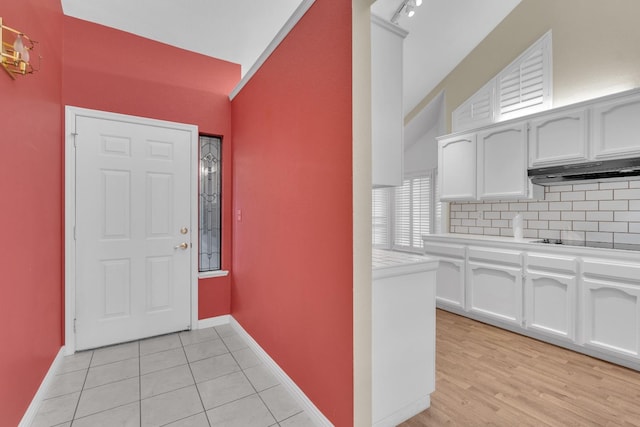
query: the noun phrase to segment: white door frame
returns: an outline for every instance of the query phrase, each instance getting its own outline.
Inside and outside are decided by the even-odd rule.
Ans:
[[[102,119],[124,121],[132,123],[154,126],[170,127],[190,132],[191,136],[191,166],[190,186],[191,198],[190,229],[192,233],[192,242],[198,235],[198,188],[198,167],[199,139],[198,126],[140,117],[70,106],[65,106],[65,232],[65,351],[66,355],[74,354],[76,347],[74,327],[74,320],[76,316],[76,242],[74,236],[76,220],[76,159],[75,155],[76,117],[81,116]],[[191,266],[190,283],[191,297],[191,329],[196,329],[198,324],[198,244],[190,246]]]

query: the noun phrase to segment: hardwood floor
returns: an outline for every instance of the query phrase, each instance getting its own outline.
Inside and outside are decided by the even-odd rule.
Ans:
[[[405,427],[438,426],[446,425],[465,426],[640,426],[640,372],[606,362],[497,328],[441,310],[437,310],[436,377],[436,390],[431,396],[431,407],[401,425]]]

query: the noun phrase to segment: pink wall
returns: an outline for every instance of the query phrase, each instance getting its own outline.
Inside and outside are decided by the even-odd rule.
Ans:
[[[350,426],[353,422],[353,381],[352,188],[351,3],[340,0],[318,0],[240,93],[232,102],[232,127],[234,138],[234,209],[241,211],[241,220],[234,218],[232,315],[287,373],[323,413],[337,426]]]
[[[62,164],[61,126],[62,122],[60,102],[62,13],[59,1],[40,0],[3,1],[0,11],[4,24],[25,32],[39,42],[39,52],[43,56],[41,72],[13,81],[0,67],[0,223],[3,229],[0,248],[0,335],[0,426],[16,426],[21,419],[62,344],[62,238]]]
[[[232,150],[229,94],[240,78],[240,66],[180,49],[114,29],[69,17],[64,17],[63,89],[62,94],[62,104],[198,125],[201,133],[223,136],[223,157],[225,164],[223,171],[223,252],[222,267],[229,270],[231,266],[231,207],[232,181],[231,156]],[[230,277],[199,280],[199,315],[200,319],[230,313]]]

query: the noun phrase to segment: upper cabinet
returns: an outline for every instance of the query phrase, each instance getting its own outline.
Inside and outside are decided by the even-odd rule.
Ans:
[[[438,176],[441,200],[453,201],[458,200],[470,200],[475,199],[476,193],[476,138],[475,134],[463,134],[444,138],[438,141],[438,157],[439,171]]]
[[[640,93],[634,93],[629,95],[597,103],[592,107],[592,151],[594,160],[622,158],[640,155]]]
[[[640,156],[640,92],[636,90],[596,99],[538,114],[529,118],[530,133],[529,140],[529,167],[553,166],[600,160],[626,158]]]
[[[592,161],[640,157],[640,89],[637,89],[547,111],[469,131],[447,135],[438,138],[438,168],[441,200],[448,201],[488,199],[538,199],[544,197],[543,187],[532,185],[527,175],[527,168],[533,168],[564,165]]]
[[[543,188],[539,186],[532,186],[527,176],[527,123],[522,121],[506,125],[492,126],[477,132],[449,135],[438,139],[438,172],[440,199],[444,201],[454,201],[484,199],[504,199],[543,198]]]
[[[520,198],[525,198],[529,196],[526,158],[527,148],[527,126],[525,122],[518,122],[510,125],[493,127],[487,130],[477,133],[477,172],[478,179],[477,195],[479,199]]]
[[[405,30],[372,14],[371,19],[371,85],[372,121],[372,183],[374,187],[395,186],[402,186],[403,176],[403,156],[404,152],[403,141],[404,124],[403,103],[403,41],[407,34]]]
[[[588,159],[588,111],[582,107],[553,114],[545,114],[530,120],[530,138],[529,167],[538,167],[583,162]]]

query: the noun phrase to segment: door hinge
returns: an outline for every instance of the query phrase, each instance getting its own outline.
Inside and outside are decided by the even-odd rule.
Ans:
[[[74,224],[73,231],[73,239],[76,240],[76,227]]]
[[[73,143],[74,147],[78,148],[77,147],[77,138],[76,138],[78,134],[74,132],[70,134],[73,136]]]
[[[76,323],[77,319],[75,317],[73,320],[73,332],[76,333],[76,325],[77,321]]]

